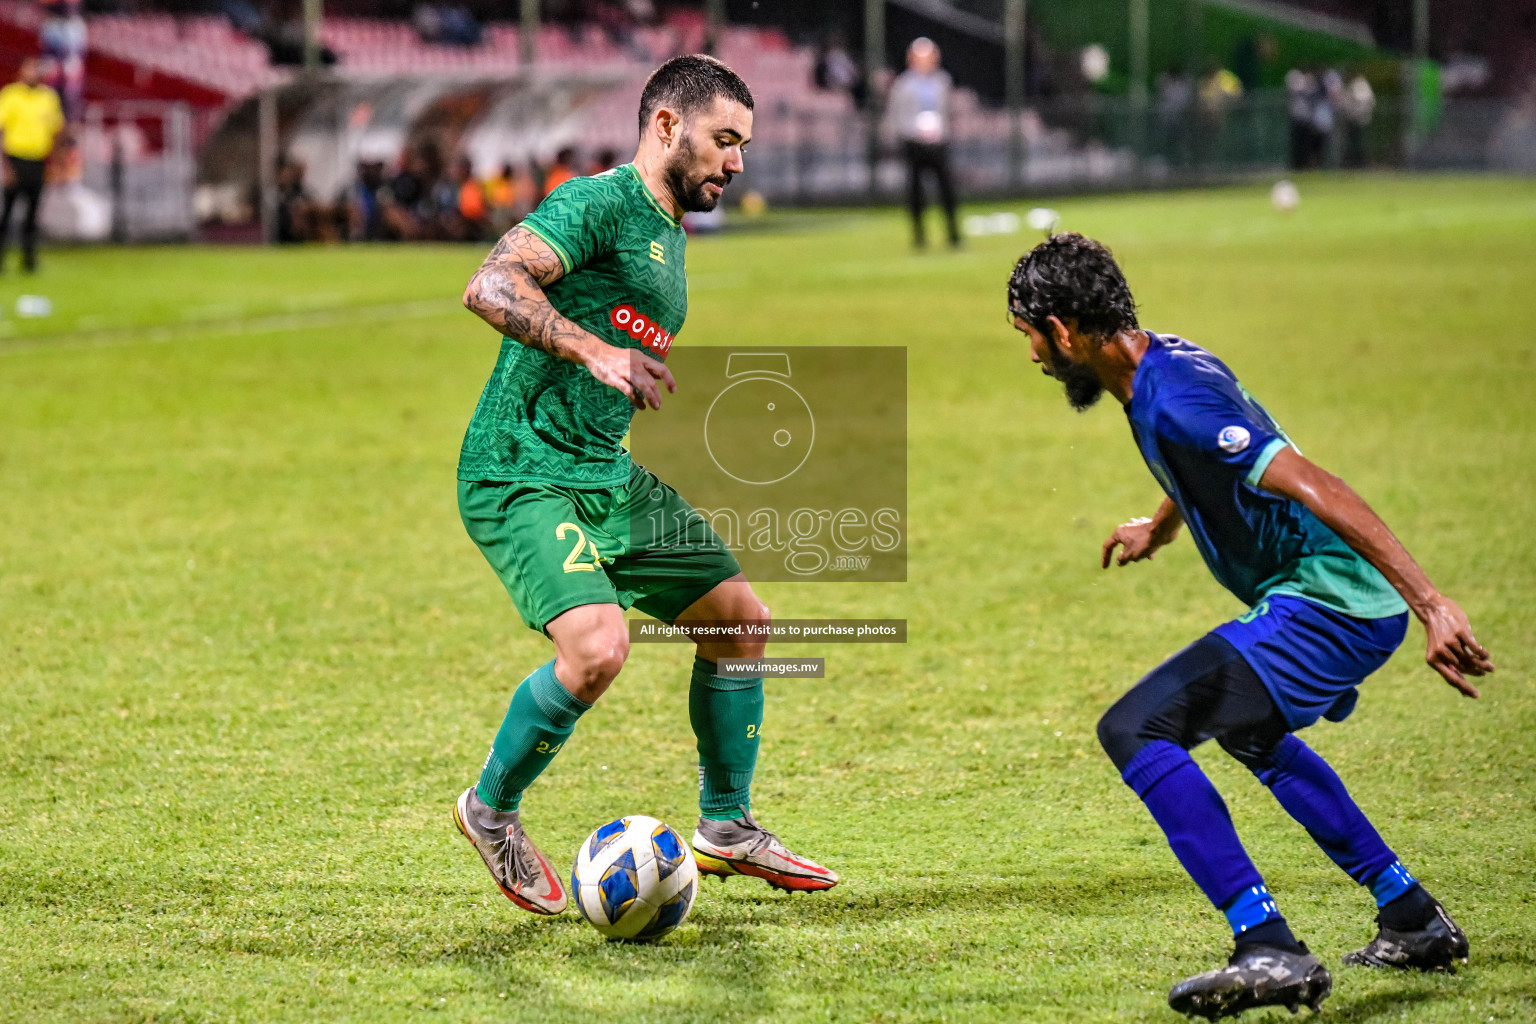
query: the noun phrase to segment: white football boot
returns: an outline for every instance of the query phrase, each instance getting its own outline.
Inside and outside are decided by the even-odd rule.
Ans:
[[[454,820],[459,830],[477,850],[503,894],[520,908],[542,915],[557,915],[565,910],[568,900],[559,875],[524,832],[517,811],[503,812],[491,807],[479,798],[475,786],[471,786],[459,797],[454,809]]]
[[[743,816],[733,820],[719,821],[701,818],[691,844],[700,872],[725,879],[735,874],[761,878],[774,887],[788,892],[826,890],[837,884],[840,878],[835,872],[787,849],[776,835],[759,826],[746,808],[742,807]]]

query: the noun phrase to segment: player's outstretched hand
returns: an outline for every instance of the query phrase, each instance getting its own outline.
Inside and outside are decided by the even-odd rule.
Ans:
[[[676,385],[673,376],[664,364],[637,351],[604,344],[586,357],[585,365],[597,380],[623,393],[637,409],[657,409],[661,407],[660,387],[665,386],[668,392],[675,393]]]
[[[1152,559],[1158,549],[1166,543],[1168,538],[1161,537],[1156,524],[1152,519],[1140,517],[1118,526],[1102,546],[1101,566],[1107,570],[1113,557],[1117,565],[1123,566],[1136,561]],[[1117,545],[1121,548],[1118,557],[1114,557]]]
[[[1479,690],[1467,680],[1466,676],[1482,676],[1493,672],[1495,668],[1487,651],[1475,639],[1467,616],[1457,604],[1447,597],[1438,594],[1421,616],[1425,626],[1427,639],[1426,662],[1452,686],[1468,697],[1478,698]]]

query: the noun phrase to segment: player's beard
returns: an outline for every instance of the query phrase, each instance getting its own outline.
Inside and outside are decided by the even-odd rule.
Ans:
[[[669,189],[680,207],[687,212],[710,212],[716,207],[719,197],[711,195],[704,190],[704,184],[710,183],[724,189],[733,177],[732,172],[724,171],[717,175],[700,174],[696,179],[689,175],[695,160],[695,153],[690,136],[684,132],[680,141],[679,149],[667,163],[664,172]]]
[[[1067,400],[1074,410],[1082,412],[1093,406],[1102,396],[1103,386],[1096,374],[1089,366],[1072,362],[1065,358],[1051,339],[1050,350],[1051,375],[1063,384]]]

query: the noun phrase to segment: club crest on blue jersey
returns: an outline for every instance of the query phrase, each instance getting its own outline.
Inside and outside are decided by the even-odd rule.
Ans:
[[[1247,448],[1250,442],[1250,432],[1242,426],[1232,425],[1224,428],[1218,436],[1218,445],[1224,451],[1235,454],[1241,452]]]

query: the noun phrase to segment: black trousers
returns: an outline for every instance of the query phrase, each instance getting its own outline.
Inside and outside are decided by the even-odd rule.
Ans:
[[[1253,772],[1267,768],[1270,756],[1290,730],[1262,681],[1236,650],[1223,638],[1209,633],[1149,673],[1107,711],[1098,724],[1098,737],[1106,752],[1121,771],[1146,744],[1164,739],[1188,750],[1213,737],[1225,751]]]
[[[18,196],[26,201],[26,207],[21,226],[21,241],[24,268],[34,269],[36,265],[37,218],[44,182],[46,161],[28,159],[5,155],[10,174],[3,192],[3,209],[0,213],[0,265],[3,265],[5,248],[9,239],[11,216]]]
[[[940,201],[946,216],[949,239],[952,245],[959,245],[960,239],[956,217],[956,198],[947,145],[942,143],[929,144],[909,140],[904,143],[903,154],[908,167],[909,183],[908,199],[913,225],[915,243],[920,247],[926,243],[923,215],[927,203],[923,179],[926,173],[930,173],[936,178]]]

